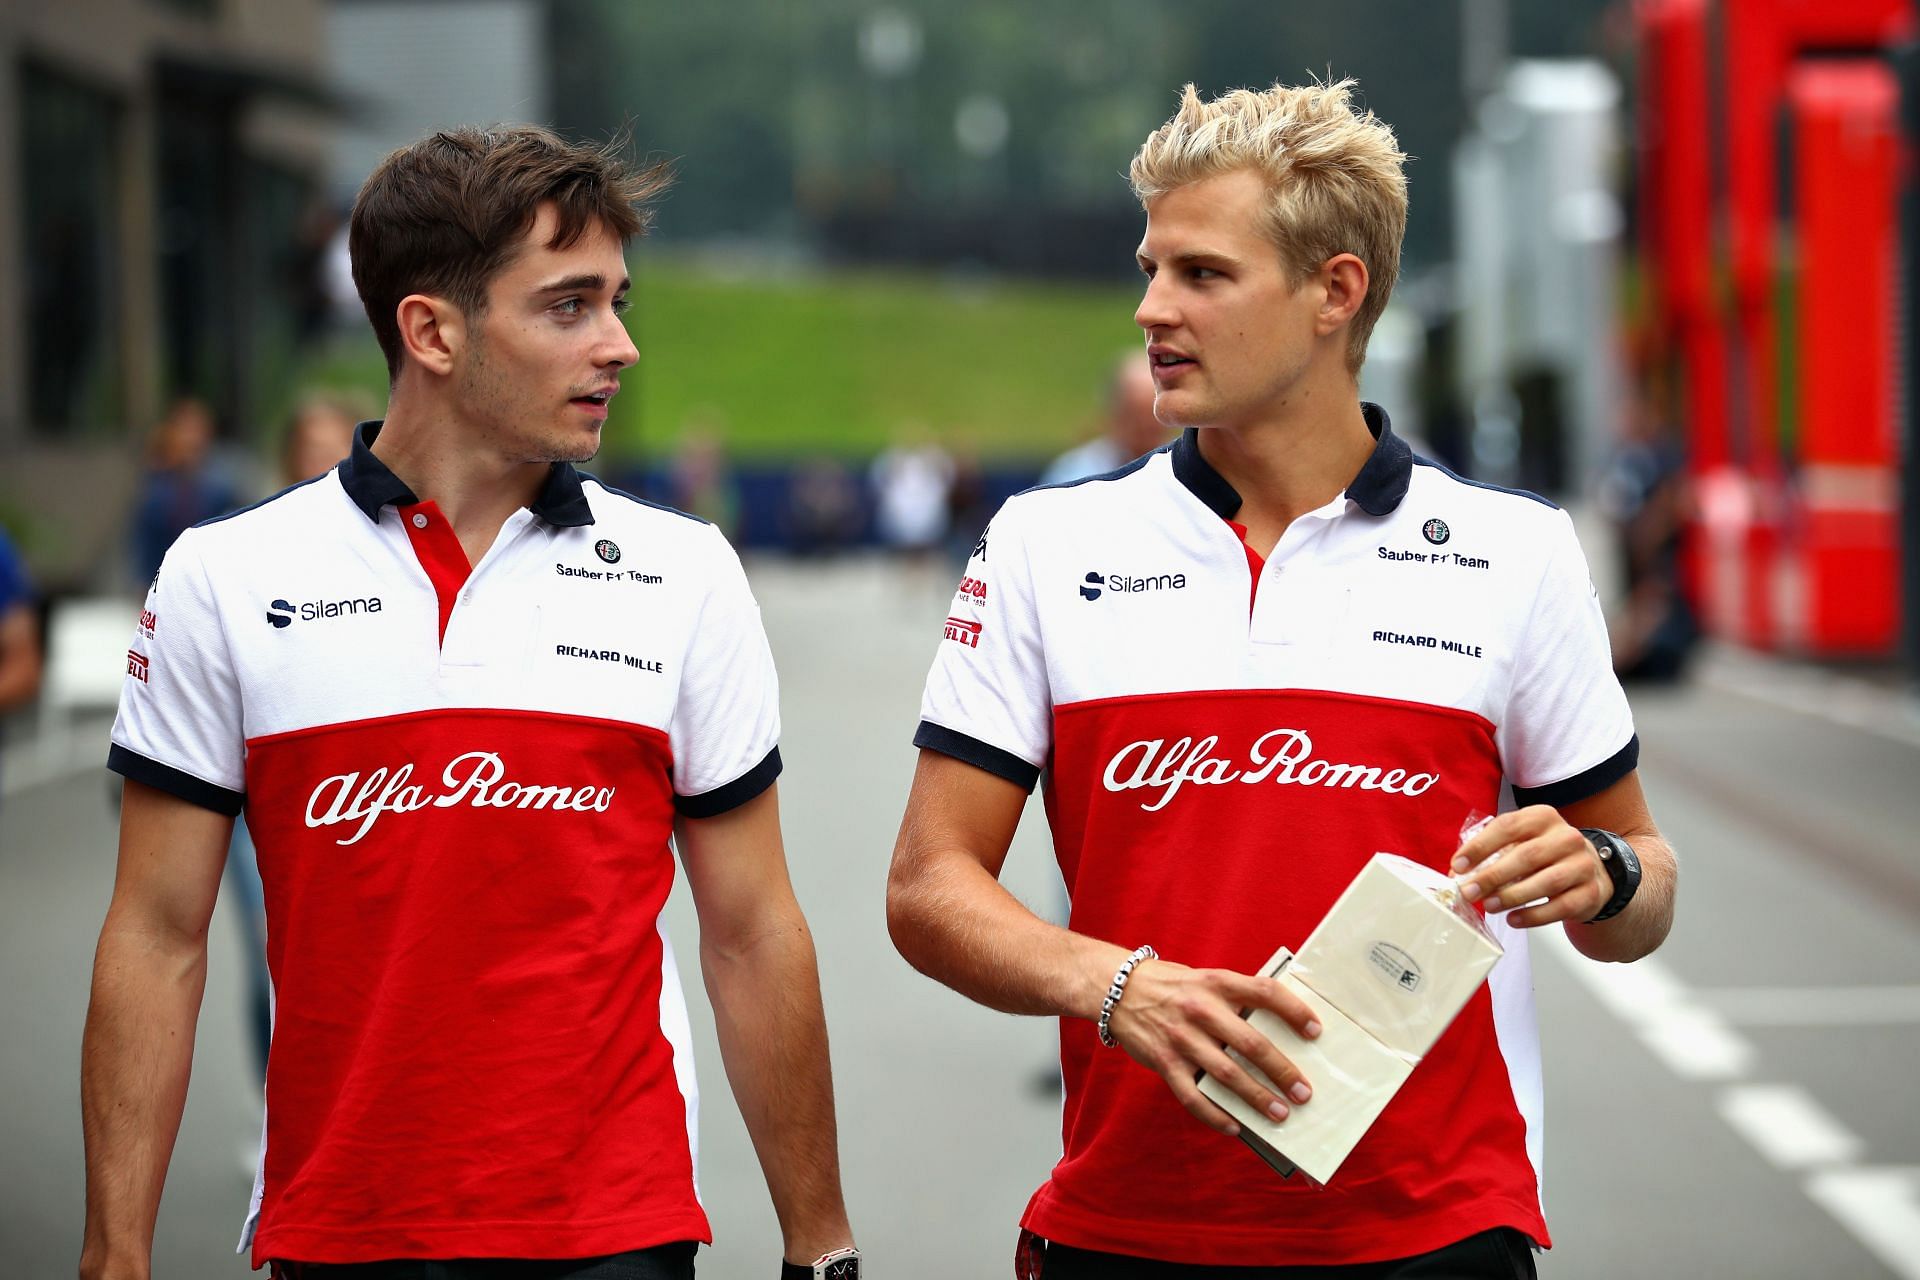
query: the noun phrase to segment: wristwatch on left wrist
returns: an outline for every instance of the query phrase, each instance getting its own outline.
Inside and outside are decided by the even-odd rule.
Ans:
[[[1581,832],[1592,844],[1613,885],[1613,895],[1587,923],[1599,923],[1618,915],[1631,901],[1640,885],[1642,870],[1638,857],[1625,839],[1613,832],[1595,828],[1580,828]]]
[[[782,1261],[781,1280],[859,1280],[862,1274],[859,1250],[853,1246],[834,1250],[818,1258],[810,1265]]]

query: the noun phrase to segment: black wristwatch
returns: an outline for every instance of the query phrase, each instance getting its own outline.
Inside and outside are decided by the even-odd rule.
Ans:
[[[861,1272],[860,1255],[857,1248],[849,1247],[832,1251],[822,1256],[809,1265],[782,1261],[781,1280],[860,1280]]]
[[[1623,911],[1633,898],[1641,882],[1642,870],[1639,859],[1627,841],[1615,833],[1598,828],[1581,828],[1581,832],[1593,845],[1612,882],[1613,892],[1609,900],[1587,923],[1598,923],[1609,919]]]

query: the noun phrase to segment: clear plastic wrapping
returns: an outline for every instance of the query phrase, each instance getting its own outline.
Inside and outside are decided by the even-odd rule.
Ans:
[[[1376,853],[1299,950],[1290,972],[1390,1049],[1417,1064],[1481,984],[1503,951],[1477,910],[1462,899],[1452,878],[1399,855]]]
[[[1285,1174],[1294,1166],[1318,1183],[1327,1182],[1419,1062],[1483,982],[1503,952],[1478,910],[1462,899],[1451,877],[1396,854],[1376,853],[1294,955],[1282,949],[1265,969],[1315,1009],[1324,1030],[1316,1041],[1305,1041],[1275,1014],[1256,1009],[1248,1020],[1298,1066],[1314,1088],[1313,1098],[1277,1125],[1209,1076],[1200,1079],[1201,1092],[1235,1116],[1249,1145]],[[1264,1080],[1256,1068],[1234,1053],[1236,1062]]]

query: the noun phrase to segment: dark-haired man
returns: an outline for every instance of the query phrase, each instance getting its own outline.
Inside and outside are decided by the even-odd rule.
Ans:
[[[696,1099],[677,969],[658,918],[672,882],[674,836],[701,920],[701,956],[727,1066],[782,1223],[789,1274],[857,1274],[839,1188],[828,1062],[812,942],[787,878],[776,805],[778,713],[772,661],[738,559],[712,526],[609,490],[572,467],[597,452],[609,400],[636,354],[620,319],[629,287],[622,251],[666,177],[533,128],[443,132],[388,157],[363,187],[349,231],[355,279],[392,375],[387,420],[364,424],[341,467],[244,512],[188,530],[167,556],[144,612],[108,763],[126,777],[119,874],[98,954],[82,1066],[89,1181],[84,1276],[144,1276],[168,1152],[180,1115],[205,964],[205,932],[231,818],[244,807],[260,853],[276,1004],[265,1153],[249,1227],[253,1260],[287,1276],[685,1277],[709,1228],[694,1187]]]

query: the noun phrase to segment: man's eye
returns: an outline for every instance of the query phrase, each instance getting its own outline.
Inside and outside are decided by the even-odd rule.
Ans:
[[[1220,273],[1215,269],[1203,267],[1196,267],[1191,269],[1190,274],[1191,278],[1197,280],[1203,280],[1217,277]]]
[[[629,297],[621,296],[615,299],[612,304],[613,311],[617,316],[626,314],[631,309],[632,303]]]
[[[568,298],[555,303],[552,309],[569,316],[578,314],[581,309],[581,298]]]

